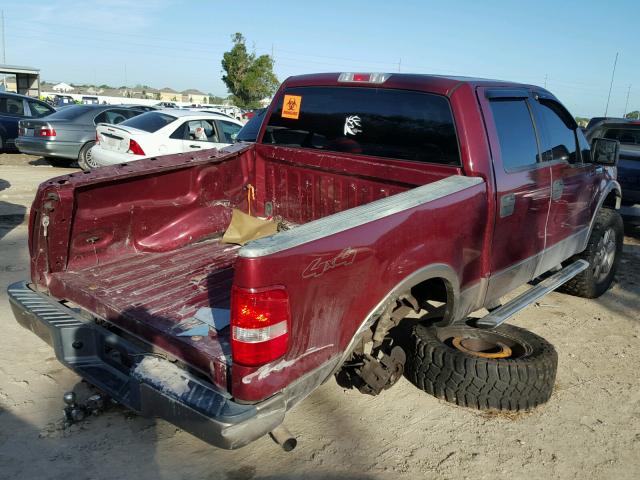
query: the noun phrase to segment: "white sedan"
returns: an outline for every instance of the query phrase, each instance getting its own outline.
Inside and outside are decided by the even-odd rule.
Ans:
[[[139,115],[117,125],[107,124],[98,124],[96,131],[96,145],[91,149],[87,163],[93,168],[124,163],[156,156],[225,147],[233,143],[238,132],[244,126],[241,122],[220,114],[172,109],[152,111]]]

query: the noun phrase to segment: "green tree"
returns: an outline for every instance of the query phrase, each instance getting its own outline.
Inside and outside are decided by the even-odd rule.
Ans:
[[[625,118],[635,119],[639,119],[640,121],[640,111],[636,110],[628,113],[625,116]]]
[[[260,106],[259,101],[264,98],[273,95],[277,88],[279,83],[277,78],[273,71],[274,60],[268,55],[256,56],[255,52],[249,52],[246,47],[244,35],[237,33],[232,37],[233,45],[230,51],[223,53],[222,65],[224,72],[222,79],[233,96],[235,104],[240,107],[253,108]]]

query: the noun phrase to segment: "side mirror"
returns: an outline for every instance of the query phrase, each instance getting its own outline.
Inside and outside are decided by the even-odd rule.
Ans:
[[[591,153],[592,162],[598,164],[610,166],[615,166],[618,162],[620,144],[618,140],[600,138],[596,138],[592,140]]]

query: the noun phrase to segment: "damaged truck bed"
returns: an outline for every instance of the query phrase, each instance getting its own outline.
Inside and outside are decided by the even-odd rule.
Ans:
[[[507,178],[501,165],[494,123],[488,107],[477,104],[493,88],[513,95],[512,84],[414,75],[367,74],[358,80],[351,74],[325,74],[290,78],[275,96],[255,145],[238,144],[224,150],[166,156],[54,178],[41,185],[32,206],[29,223],[30,280],[11,285],[9,294],[16,319],[52,345],[59,360],[104,392],[135,411],[161,417],[218,446],[236,449],[277,428],[289,410],[335,373],[347,369],[361,391],[376,394],[392,385],[403,372],[405,358],[390,332],[408,312],[436,307],[436,326],[463,325],[469,313],[484,307],[496,307],[501,296],[583,251],[601,205],[615,205],[620,191],[609,169],[594,175],[569,173],[556,210],[552,200],[551,168],[572,168],[567,162],[539,166],[535,176],[523,171]],[[257,216],[277,219],[291,228],[238,246],[221,241],[235,209]],[[203,334],[187,334],[194,325],[203,325],[201,312],[224,316],[231,324],[205,327]],[[558,285],[570,277],[558,272]],[[586,268],[578,263],[573,275]]]

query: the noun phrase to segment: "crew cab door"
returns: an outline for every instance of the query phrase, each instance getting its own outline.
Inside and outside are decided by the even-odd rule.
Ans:
[[[492,155],[497,199],[497,208],[491,252],[491,272],[486,299],[489,304],[508,292],[534,278],[545,247],[545,234],[551,194],[551,171],[548,162],[543,162],[540,155],[538,137],[533,117],[531,92],[525,89],[480,88],[478,94],[485,121]]]
[[[551,200],[546,235],[546,250],[542,259],[538,266],[538,275],[547,271],[579,251],[586,240],[591,219],[597,204],[596,200],[598,176],[595,165],[591,163],[588,145],[572,116],[561,104],[554,99],[535,94],[531,103],[538,128],[543,161],[548,163],[551,170]]]

